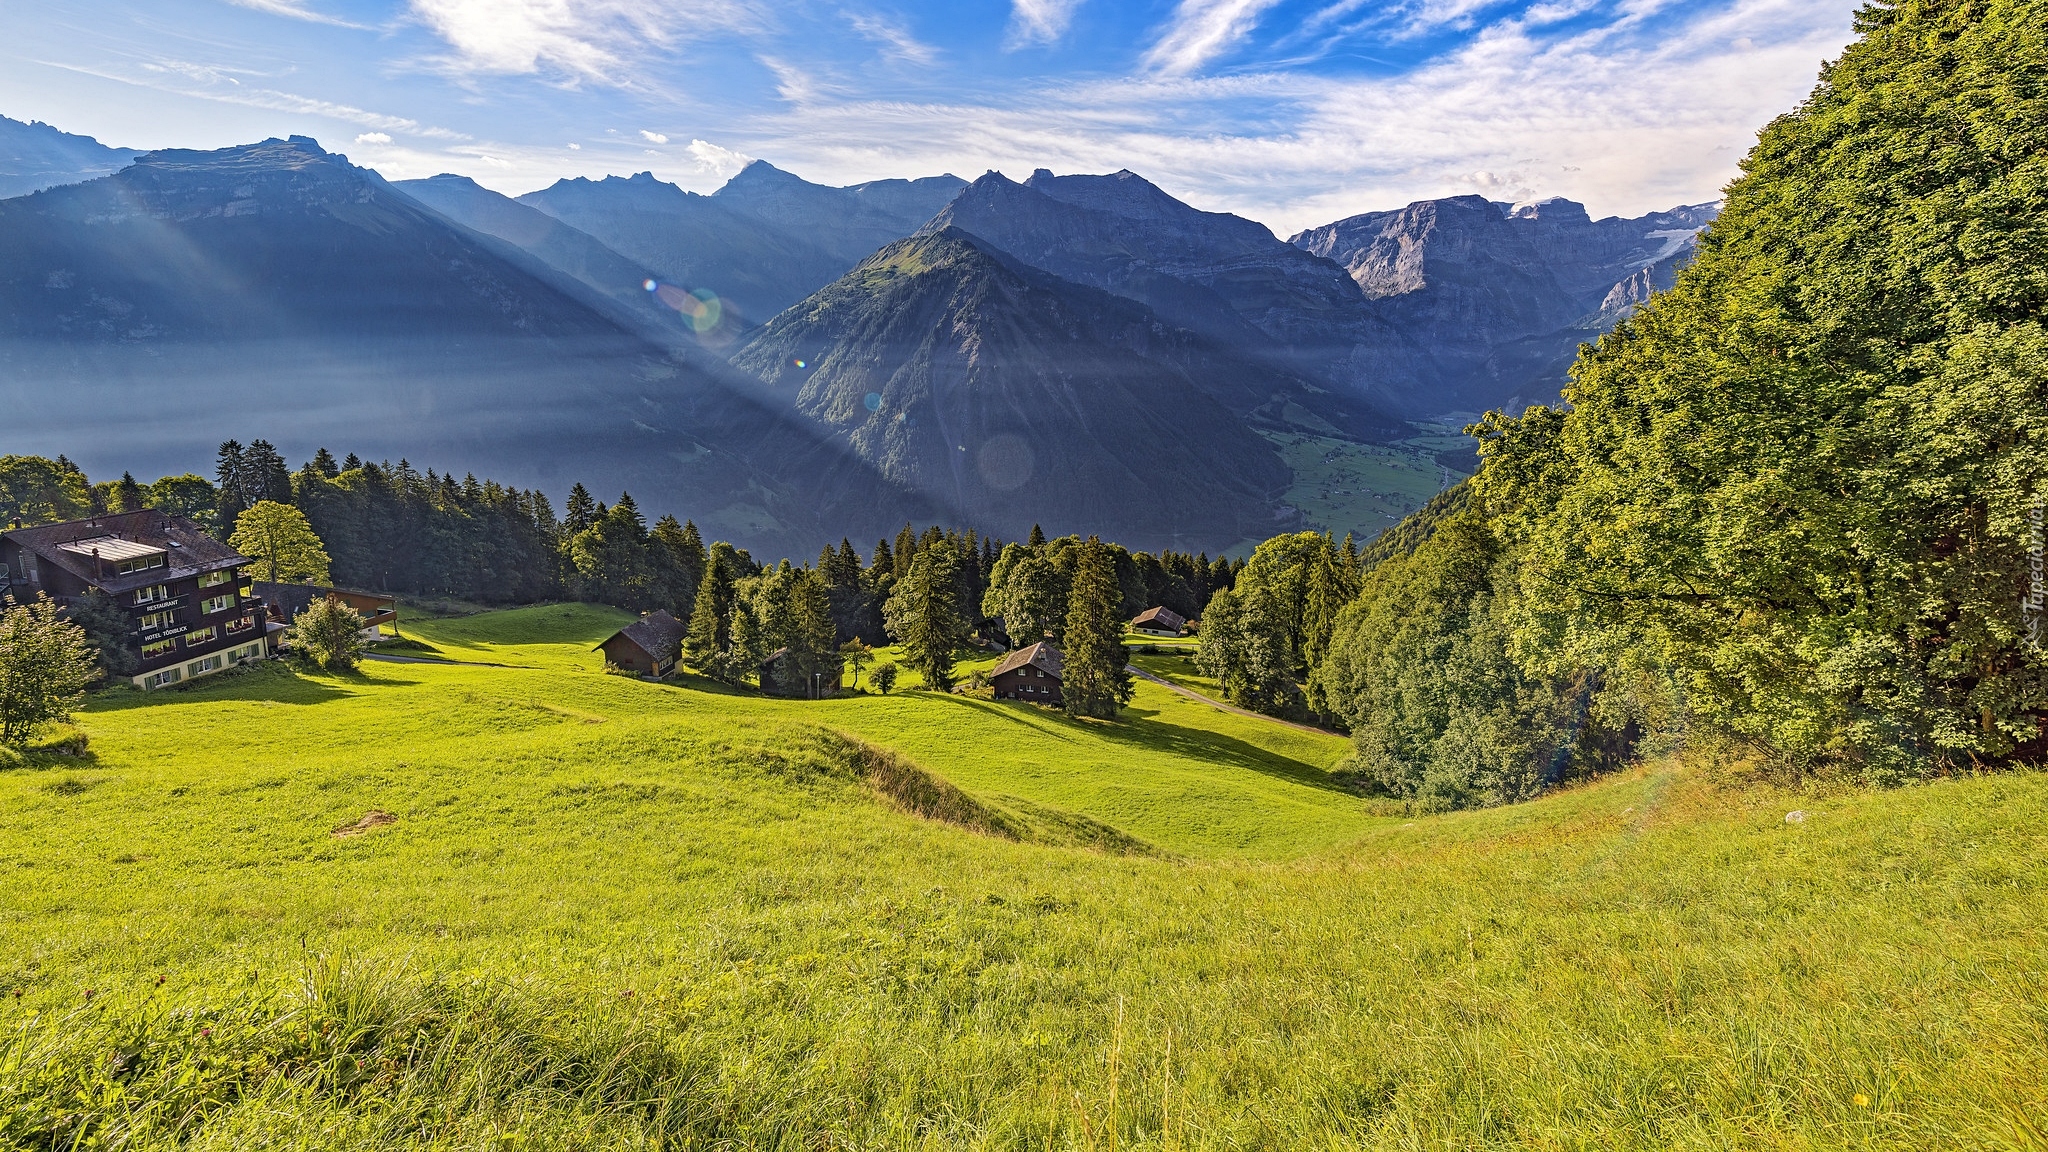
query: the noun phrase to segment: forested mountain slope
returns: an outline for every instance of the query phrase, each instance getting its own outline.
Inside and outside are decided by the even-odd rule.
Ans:
[[[943,497],[992,533],[1019,539],[1037,522],[1055,531],[1100,531],[1147,546],[1180,540],[1183,547],[1219,548],[1272,530],[1289,473],[1267,442],[1242,424],[1255,409],[1284,407],[1285,387],[1225,352],[1164,323],[1143,306],[1014,264],[964,232],[945,228],[888,246],[830,287],[776,318],[736,355],[735,364],[762,377],[769,394],[836,432],[892,480]]]
[[[838,508],[881,529],[920,508],[790,412],[760,403],[744,380],[674,358],[586,303],[588,290],[514,248],[464,228],[304,138],[209,152],[154,152],[115,176],[0,202],[0,404],[19,417],[11,447],[176,474],[212,458],[215,445],[242,429],[280,429],[294,453],[332,442],[359,452],[420,457],[557,491],[579,478],[606,492],[631,487],[657,512],[683,493],[716,530],[808,550],[822,534],[820,515]]]

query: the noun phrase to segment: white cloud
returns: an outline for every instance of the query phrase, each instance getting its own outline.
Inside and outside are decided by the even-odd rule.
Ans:
[[[580,144],[571,142],[567,146],[568,149],[574,151],[580,151],[582,147]]]
[[[390,135],[382,132],[371,132],[357,135],[354,142],[359,145],[387,145],[392,143],[393,139]]]
[[[683,43],[727,33],[759,31],[766,22],[750,0],[409,0],[412,13],[452,48],[454,55],[440,63],[452,71],[503,74],[554,73],[572,82],[586,80],[630,86],[629,63]]]
[[[1813,86],[1817,65],[1848,43],[1855,0],[1736,0],[1648,38],[1604,28],[1557,36],[1510,21],[1487,29],[1463,48],[1409,73],[1390,77],[1342,78],[1271,72],[1193,78],[1171,72],[1054,87],[998,102],[841,101],[824,92],[789,109],[728,125],[729,146],[784,158],[807,178],[835,183],[948,171],[969,175],[993,168],[1020,177],[1039,166],[1065,171],[1135,170],[1200,207],[1237,212],[1267,222],[1282,234],[1359,212],[1394,207],[1415,199],[1469,193],[1519,200],[1564,195],[1586,202],[1595,215],[1642,212],[1715,198],[1762,124],[1800,101]]]
[[[846,16],[854,31],[863,38],[882,46],[884,55],[900,62],[927,66],[937,57],[937,49],[920,41],[901,23],[875,13],[848,12]]]
[[[666,144],[670,141],[667,135],[645,130],[641,130],[639,134],[646,142],[657,144]]]
[[[352,22],[314,11],[293,0],[228,0],[233,5],[284,17],[331,26],[360,30],[375,30],[369,26]]]
[[[1143,58],[1147,66],[1163,73],[1177,75],[1190,73],[1231,48],[1253,30],[1263,12],[1274,6],[1279,0],[1181,0],[1165,32]]]
[[[1059,39],[1066,31],[1081,0],[1013,0],[1011,21],[1005,46],[1012,49],[1026,45],[1050,43]]]
[[[700,170],[724,180],[736,174],[750,162],[750,158],[739,152],[699,139],[693,139],[688,147],[688,151],[695,161]]]

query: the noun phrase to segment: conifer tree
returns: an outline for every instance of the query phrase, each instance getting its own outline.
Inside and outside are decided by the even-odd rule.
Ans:
[[[1098,537],[1091,536],[1079,547],[1066,616],[1061,691],[1068,714],[1114,720],[1120,706],[1128,703],[1134,691],[1121,638],[1123,629],[1122,600],[1109,550]]]
[[[1038,524],[1034,523],[1028,537],[1028,545],[1033,548],[1042,547],[1046,542],[1046,537],[1042,529]]]
[[[116,484],[112,510],[118,512],[130,512],[142,510],[146,505],[146,497],[142,488],[129,472],[124,472],[120,481]]]
[[[336,478],[342,470],[331,453],[327,448],[323,447],[317,450],[309,462],[310,466],[328,479]]]
[[[959,559],[952,544],[941,539],[917,554],[888,600],[884,615],[889,632],[904,647],[909,664],[921,675],[927,688],[944,692],[952,687],[953,653],[968,637],[968,627],[960,609],[958,579]]]
[[[571,534],[583,531],[590,527],[599,513],[597,505],[583,484],[579,482],[573,485],[565,506],[563,527]]]
[[[685,656],[689,664],[713,679],[726,679],[727,667],[726,657],[733,644],[733,617],[737,596],[735,585],[733,548],[728,543],[720,542],[713,545],[708,554],[705,573],[691,613],[689,630],[685,643]]]

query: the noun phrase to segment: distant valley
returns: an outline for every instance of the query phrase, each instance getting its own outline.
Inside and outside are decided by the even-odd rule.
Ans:
[[[1568,200],[1515,207],[1466,196],[1355,216],[1282,240],[1258,222],[1189,207],[1137,175],[889,179],[840,189],[816,185],[757,160],[712,195],[692,194],[648,175],[569,180],[512,198],[453,174],[391,183],[302,137],[211,152],[130,153],[36,124],[0,123],[0,396],[9,430],[0,451],[66,453],[93,467],[201,468],[220,439],[266,435],[300,456],[318,446],[464,471],[560,493],[578,479],[602,493],[630,488],[649,511],[673,511],[749,547],[806,556],[847,528],[879,536],[909,519],[942,519],[1009,538],[1044,529],[1109,531],[1133,546],[1223,550],[1296,526],[1369,536],[1472,467],[1456,425],[1484,409],[1555,401],[1573,352],[1671,283],[1715,206],[1596,221]]]

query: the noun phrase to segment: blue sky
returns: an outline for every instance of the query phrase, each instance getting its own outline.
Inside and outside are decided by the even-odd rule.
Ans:
[[[940,173],[1135,170],[1199,207],[1240,212],[1287,232],[1424,197],[1477,192],[1506,201],[1570,195],[1602,216],[1714,199],[1760,125],[1810,91],[1820,64],[1847,43],[1855,0],[486,0],[37,0],[0,5],[0,112],[133,147],[214,147],[297,132],[397,179],[454,170],[512,194],[567,176],[645,171],[707,191],[753,157],[827,183]]]

